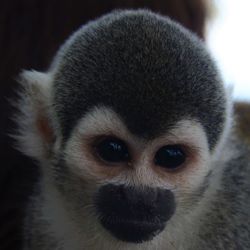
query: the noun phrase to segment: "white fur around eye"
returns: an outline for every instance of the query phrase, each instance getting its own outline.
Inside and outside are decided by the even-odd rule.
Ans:
[[[94,137],[106,135],[112,135],[124,141],[129,147],[133,160],[130,166],[131,170],[124,171],[115,178],[114,175],[107,174],[105,181],[110,181],[118,183],[123,183],[135,185],[148,185],[159,186],[171,189],[175,187],[184,188],[189,185],[190,189],[197,187],[202,182],[202,177],[206,175],[210,167],[208,142],[203,128],[199,123],[194,120],[182,120],[177,123],[174,128],[167,132],[163,135],[150,141],[137,137],[130,132],[117,114],[109,108],[103,107],[96,107],[91,110],[80,120],[74,130],[71,137],[67,143],[66,150],[66,159],[69,165],[76,174],[84,176],[84,178],[96,178],[101,180],[102,176],[98,176],[98,172],[94,177],[93,169],[99,169],[102,173],[116,171],[113,167],[108,168],[103,166],[90,155],[88,142]],[[174,145],[179,144],[192,148],[195,155],[196,160],[190,163],[196,166],[188,166],[188,171],[184,170],[177,174],[173,173],[166,175],[159,174],[152,166],[155,153],[158,148],[167,145]],[[108,176],[112,176],[111,180]]]

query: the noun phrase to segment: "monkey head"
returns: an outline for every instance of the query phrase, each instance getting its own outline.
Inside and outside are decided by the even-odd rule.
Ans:
[[[91,245],[100,242],[106,246],[111,242],[118,244],[154,244],[166,235],[178,233],[177,228],[184,227],[185,221],[193,216],[209,185],[209,178],[214,170],[210,163],[215,160],[229,126],[230,105],[216,67],[201,41],[194,35],[171,20],[146,10],[135,11],[115,11],[85,25],[73,34],[60,49],[47,72],[25,71],[22,75],[22,81],[25,89],[21,104],[21,113],[19,117],[20,131],[18,138],[21,151],[40,161],[42,172],[42,188],[46,202],[54,203],[54,211],[64,211],[64,219],[73,229],[76,235],[85,235]],[[55,212],[55,217],[60,213]]]

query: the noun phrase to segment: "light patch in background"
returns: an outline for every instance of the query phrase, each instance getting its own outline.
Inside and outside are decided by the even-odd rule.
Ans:
[[[221,71],[226,84],[233,85],[233,99],[250,101],[250,0],[214,0],[218,10],[217,16],[208,28],[208,35],[207,37],[208,45]]]

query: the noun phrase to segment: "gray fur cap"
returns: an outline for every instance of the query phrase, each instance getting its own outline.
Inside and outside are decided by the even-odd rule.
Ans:
[[[61,128],[63,137],[67,139],[79,119],[88,111],[95,106],[108,106],[118,113],[130,131],[138,136],[149,139],[159,136],[181,119],[195,119],[203,125],[207,134],[210,150],[216,145],[223,130],[225,121],[226,99],[225,92],[216,68],[202,42],[194,35],[178,24],[167,18],[146,10],[129,10],[125,11],[115,11],[83,26],[75,33],[71,37],[59,51],[51,67],[51,71],[54,72],[53,87],[53,105]]]

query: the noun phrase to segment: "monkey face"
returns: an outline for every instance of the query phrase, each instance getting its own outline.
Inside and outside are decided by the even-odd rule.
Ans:
[[[187,120],[180,121],[163,135],[152,140],[137,137],[129,131],[123,121],[112,109],[104,107],[96,107],[80,120],[65,147],[65,166],[68,170],[68,181],[71,174],[75,183],[60,180],[72,190],[66,196],[71,198],[70,203],[75,205],[75,210],[78,214],[77,218],[86,213],[83,208],[88,206],[88,212],[100,227],[105,230],[115,238],[122,241],[137,243],[151,240],[167,231],[169,222],[173,223],[190,213],[197,194],[203,186],[205,177],[209,171],[209,149],[204,130],[198,122]],[[82,205],[83,199],[87,203]],[[76,194],[82,194],[76,198]]]
[[[40,161],[44,166],[45,186],[56,187],[64,212],[62,218],[67,217],[70,225],[74,224],[76,233],[93,239],[93,249],[109,249],[109,246],[96,248],[95,241],[103,242],[150,243],[154,242],[169,234],[168,239],[180,233],[175,229],[184,227],[187,220],[196,213],[196,209],[208,185],[213,157],[227,131],[228,117],[227,97],[217,70],[202,43],[185,29],[168,19],[144,10],[134,11],[115,12],[84,26],[71,37],[58,53],[49,71],[45,74],[34,72],[24,74],[24,81],[29,83],[28,90],[20,120],[22,132],[18,139],[24,152]],[[52,201],[47,190],[48,203]]]

